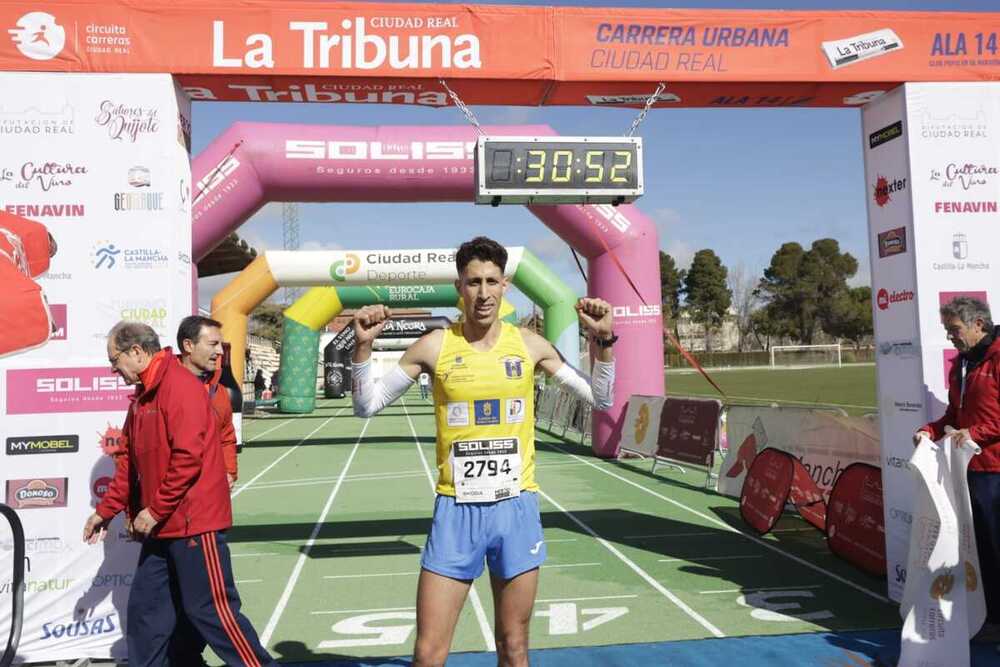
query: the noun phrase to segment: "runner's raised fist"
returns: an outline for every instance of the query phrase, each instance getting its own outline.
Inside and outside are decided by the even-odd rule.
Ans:
[[[353,327],[356,338],[356,344],[369,344],[379,335],[386,325],[391,315],[390,309],[383,304],[365,306],[356,312],[353,321]]]
[[[599,338],[607,338],[612,335],[613,323],[612,307],[610,303],[598,298],[583,297],[579,299],[575,307],[581,324],[591,336]]]

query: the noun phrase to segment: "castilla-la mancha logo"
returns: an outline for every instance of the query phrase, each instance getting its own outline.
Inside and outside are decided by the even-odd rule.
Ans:
[[[7,29],[14,43],[21,54],[33,60],[49,60],[57,56],[64,49],[66,37],[65,29],[58,24],[54,16],[45,12],[31,12],[24,15],[15,23],[16,27]]]

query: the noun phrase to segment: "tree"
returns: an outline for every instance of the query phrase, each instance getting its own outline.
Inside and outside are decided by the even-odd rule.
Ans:
[[[677,268],[675,258],[661,250],[659,254],[660,266],[661,296],[664,320],[673,320],[680,310],[680,298],[686,271]]]
[[[708,248],[696,252],[691,266],[684,277],[685,304],[693,322],[703,324],[705,332],[706,351],[711,351],[710,338],[712,332],[720,327],[731,304],[731,293],[726,284],[727,270],[715,253]]]
[[[818,239],[807,252],[796,242],[785,243],[775,253],[755,292],[768,304],[768,318],[777,330],[787,330],[792,338],[803,344],[811,344],[819,328],[831,327],[835,304],[848,293],[847,279],[857,272],[857,260],[848,253],[841,253],[838,242],[833,239]]]
[[[756,293],[757,279],[752,276],[744,263],[740,262],[733,270],[728,273],[727,283],[732,295],[733,307],[738,336],[737,350],[741,352],[750,347],[750,335],[754,328],[752,317],[759,299]]]
[[[280,341],[282,336],[283,316],[284,306],[266,301],[257,306],[251,313],[249,317],[248,328],[249,332],[274,341]]]
[[[854,343],[855,349],[859,348],[863,339],[873,334],[873,329],[871,295],[871,289],[868,285],[854,288],[850,288],[846,294],[835,302],[832,312],[824,329],[830,335],[849,340]]]

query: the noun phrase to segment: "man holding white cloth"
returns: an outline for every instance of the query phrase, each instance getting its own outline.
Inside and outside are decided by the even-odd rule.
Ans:
[[[936,442],[946,436],[946,426],[958,430],[953,435],[957,444],[971,439],[982,448],[982,453],[972,458],[967,474],[984,594],[987,607],[987,622],[973,641],[1000,643],[1000,334],[1000,329],[994,327],[988,305],[972,297],[957,297],[940,308],[941,321],[949,340],[959,352],[953,363],[949,376],[949,398],[946,413],[939,419],[922,426],[914,436],[915,444],[922,433]]]

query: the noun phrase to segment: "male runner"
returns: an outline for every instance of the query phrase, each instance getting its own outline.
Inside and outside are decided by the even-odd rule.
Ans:
[[[579,320],[590,336],[595,354],[594,381],[564,361],[550,343],[536,333],[499,321],[497,312],[509,282],[504,276],[507,254],[502,245],[482,236],[461,245],[455,258],[459,277],[455,284],[463,301],[464,319],[452,327],[428,333],[408,348],[397,367],[377,381],[373,379],[369,360],[373,342],[390,317],[389,309],[381,305],[366,306],[357,312],[353,324],[356,336],[353,363],[355,415],[370,417],[405,393],[422,371],[432,373],[437,436],[438,479],[432,527],[423,553],[417,596],[417,636],[413,659],[416,667],[444,666],[457,620],[472,581],[489,565],[494,599],[498,665],[504,667],[528,666],[528,629],[537,588],[538,570],[546,556],[534,477],[533,378],[536,365],[568,391],[602,409],[611,408],[614,377],[612,308],[601,299],[582,298],[577,304]]]

